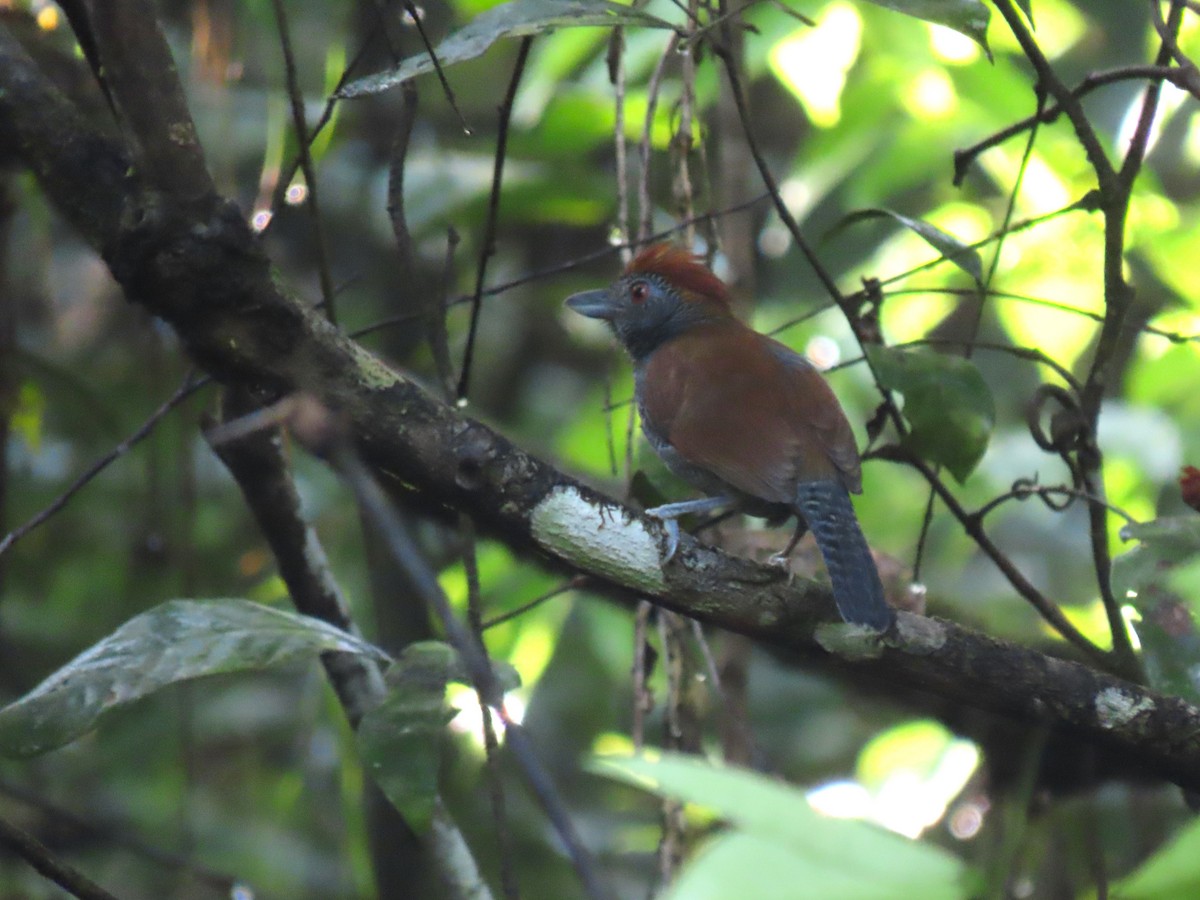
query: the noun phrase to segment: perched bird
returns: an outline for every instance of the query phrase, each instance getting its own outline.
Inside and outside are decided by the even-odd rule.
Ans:
[[[727,286],[686,249],[670,244],[655,244],[642,251],[610,287],[572,295],[566,306],[588,317],[606,320],[634,362],[636,400],[645,437],[671,470],[709,496],[702,499],[668,504],[645,511],[663,521],[668,533],[667,562],[675,555],[678,539],[677,517],[727,506],[779,522],[795,513],[799,525],[784,557],[807,528],[813,532],[831,578],[836,606],[845,621],[884,631],[895,617],[886,603],[877,570],[854,513],[848,492],[861,493],[860,462],[852,430],[831,388],[807,360],[779,342],[755,332],[732,315]]]

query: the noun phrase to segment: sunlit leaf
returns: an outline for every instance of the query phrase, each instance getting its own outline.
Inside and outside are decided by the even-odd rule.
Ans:
[[[847,215],[834,227],[833,232],[857,222],[875,218],[890,218],[912,231],[924,240],[951,262],[960,267],[979,284],[983,278],[982,263],[978,252],[947,233],[924,221],[908,217],[887,209],[879,208],[869,208],[855,211]]]
[[[586,26],[613,27],[626,24],[670,29],[669,23],[636,9],[604,0],[511,0],[476,16],[469,24],[445,39],[435,50],[438,62],[444,67],[480,56],[500,38],[537,35],[555,28]],[[422,52],[402,61],[396,68],[351,82],[339,91],[338,97],[349,98],[378,93],[393,88],[414,77],[434,69],[433,61],[428,53]]]
[[[650,791],[708,808],[737,829],[713,842],[680,877],[671,900],[736,897],[752,900],[795,897],[797,884],[805,885],[804,894],[826,898],[958,898],[970,895],[962,883],[965,871],[960,861],[940,848],[906,839],[865,822],[827,818],[813,811],[802,791],[754,772],[714,765],[697,758],[665,754],[661,759],[603,757],[592,763],[592,770]]]
[[[363,717],[357,732],[359,749],[366,769],[389,800],[418,833],[425,832],[433,812],[438,788],[437,779],[444,729],[454,714],[445,701],[447,682],[463,678],[458,654],[448,644],[430,641],[410,645],[385,674],[389,689],[382,703]]]
[[[386,659],[383,651],[320,620],[238,599],[202,601],[172,600],[132,619],[43,681],[32,691],[0,711],[0,755],[29,757],[66,744],[90,730],[104,712],[131,703],[173,683],[209,675],[264,668],[327,651],[340,651]]]
[[[991,56],[987,43],[987,28],[991,10],[980,0],[868,0],[874,4],[920,19],[948,27],[973,39]]]
[[[974,470],[986,450],[995,421],[995,406],[991,391],[974,364],[964,358],[922,350],[903,351],[881,346],[868,347],[868,356],[884,387],[897,391],[904,396],[903,415],[912,428],[906,442],[908,447],[924,459],[944,465],[960,483]]]

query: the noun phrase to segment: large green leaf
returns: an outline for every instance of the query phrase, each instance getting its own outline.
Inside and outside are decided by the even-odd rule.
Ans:
[[[912,231],[924,240],[951,262],[963,269],[978,283],[982,282],[983,275],[981,259],[978,252],[952,236],[930,224],[919,219],[914,219],[884,208],[869,208],[852,212],[843,218],[832,230],[835,231],[857,222],[873,218],[890,218]]]
[[[426,830],[432,816],[438,789],[437,777],[441,755],[441,739],[446,725],[454,714],[445,701],[447,682],[465,678],[458,654],[448,644],[430,641],[410,645],[385,674],[389,689],[382,703],[362,717],[357,734],[360,754],[366,769],[389,800],[419,834]]]
[[[208,675],[263,668],[328,651],[340,651],[387,659],[381,650],[320,620],[238,599],[204,601],[172,600],[132,619],[39,684],[34,690],[0,711],[0,755],[29,757],[65,744],[89,731],[104,712],[130,703],[171,684]]]
[[[865,822],[827,818],[814,811],[801,790],[750,771],[714,765],[695,757],[665,754],[661,759],[601,757],[592,764],[592,770],[659,794],[707,807],[736,828],[711,843],[682,874],[670,896],[673,900],[734,897],[762,900],[797,896],[797,885],[804,885],[804,895],[825,898],[958,898],[968,896],[962,862],[940,848],[910,840]]]
[[[951,28],[973,39],[990,55],[986,35],[990,14],[989,8],[980,0],[868,0],[875,4],[913,17]]]
[[[872,346],[867,349],[868,356],[883,386],[904,395],[903,415],[912,428],[907,440],[908,447],[924,459],[944,465],[961,484],[973,471],[986,450],[995,421],[995,407],[992,393],[976,367],[968,359],[924,350],[902,350],[880,346]]]
[[[495,42],[504,37],[520,37],[536,35],[558,27],[637,25],[671,29],[670,23],[636,9],[606,0],[511,0],[481,14],[440,43],[435,51],[439,63],[444,67],[480,56]],[[348,98],[378,93],[395,87],[412,78],[433,70],[433,60],[428,53],[422,52],[404,60],[395,68],[354,81],[342,88],[338,96]]]

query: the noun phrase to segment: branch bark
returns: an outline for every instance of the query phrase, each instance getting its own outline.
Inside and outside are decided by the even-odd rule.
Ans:
[[[1154,771],[1186,787],[1200,790],[1200,710],[1178,698],[1163,696],[1121,679],[939,620],[900,612],[896,629],[882,638],[836,623],[828,588],[812,580],[784,581],[777,570],[729,557],[686,538],[671,565],[661,564],[665,538],[658,524],[587,487],[439,401],[365,351],[313,311],[290,297],[272,275],[269,261],[235,206],[215,194],[186,203],[132,170],[123,149],[89,128],[6,31],[0,31],[0,139],[15,148],[62,214],[98,249],[130,299],[173,325],[196,361],[223,383],[277,396],[305,390],[346,418],[360,454],[377,472],[419,492],[431,504],[468,513],[487,531],[518,550],[536,555],[551,567],[590,574],[598,590],[623,602],[646,596],[663,606],[757,640],[811,654],[829,655],[878,678],[909,684],[961,703],[1040,723],[1137,755]]]

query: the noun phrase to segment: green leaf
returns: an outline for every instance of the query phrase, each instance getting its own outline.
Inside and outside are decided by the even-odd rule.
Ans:
[[[1194,820],[1177,834],[1172,841],[1153,855],[1131,874],[1113,886],[1110,895],[1115,900],[1189,900],[1200,895],[1200,868],[1195,864],[1200,852],[1200,820]]]
[[[735,897],[753,900],[795,897],[797,884],[805,885],[804,895],[825,898],[958,898],[970,895],[962,883],[965,871],[961,862],[940,848],[907,839],[865,822],[825,818],[813,810],[800,790],[753,772],[714,765],[695,757],[665,754],[661,759],[602,757],[590,764],[592,770],[656,793],[710,808],[737,829],[717,839],[684,871],[671,895],[672,900]]]
[[[381,650],[320,620],[237,599],[203,601],[172,600],[132,619],[39,684],[34,690],[0,711],[0,755],[29,757],[63,745],[88,732],[104,712],[131,703],[171,684],[208,675],[263,668],[328,651],[340,651],[387,659]]]
[[[987,44],[986,35],[991,10],[980,0],[868,0],[875,4],[919,19],[948,27],[965,35],[976,41],[991,60],[991,54]]]
[[[462,679],[460,658],[446,643],[430,641],[411,644],[385,674],[389,689],[383,701],[363,717],[357,732],[359,751],[366,769],[388,799],[419,834],[426,831],[433,813],[438,789],[437,778],[441,756],[441,742],[445,727],[454,714],[444,701],[447,682]]]
[[[480,14],[440,43],[435,51],[439,63],[444,67],[480,56],[501,37],[520,37],[536,35],[558,27],[598,26],[613,27],[626,24],[671,29],[670,23],[636,9],[606,0],[511,0]],[[337,93],[340,98],[351,98],[383,92],[435,68],[429,53],[422,52],[404,60],[395,68],[351,82]]]
[[[985,453],[995,421],[995,407],[992,393],[974,364],[964,358],[922,350],[905,351],[881,346],[870,346],[866,352],[883,386],[904,395],[903,415],[912,428],[907,440],[908,447],[924,459],[944,465],[961,484],[968,477]]]
[[[831,232],[835,232],[857,222],[875,218],[890,218],[917,234],[948,260],[961,268],[974,279],[976,283],[981,283],[983,278],[982,263],[979,253],[952,236],[930,224],[918,219],[914,219],[884,208],[867,208],[850,213],[834,226]]]

